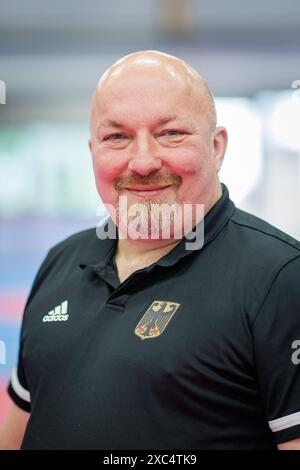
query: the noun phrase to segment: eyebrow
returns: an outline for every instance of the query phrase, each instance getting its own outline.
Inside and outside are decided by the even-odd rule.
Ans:
[[[119,121],[110,119],[106,119],[99,125],[99,129],[103,127],[114,127],[119,128],[123,126],[123,124]]]
[[[107,127],[111,127],[120,128],[125,127],[127,126],[120,121],[113,119],[108,119],[110,118],[106,119],[100,124],[98,129],[104,128]],[[181,120],[185,119],[182,116],[178,115],[168,115],[170,116],[165,116],[160,119],[159,120],[156,125],[158,125],[156,126],[162,125],[174,120]]]

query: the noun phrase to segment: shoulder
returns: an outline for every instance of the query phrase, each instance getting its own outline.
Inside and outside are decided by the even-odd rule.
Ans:
[[[240,209],[236,209],[229,220],[223,240],[223,244],[226,249],[226,263],[230,266],[232,282],[237,286],[242,286],[243,304],[247,312],[251,312],[251,318],[255,317],[266,297],[273,292],[277,291],[279,295],[286,295],[290,292],[295,293],[298,288],[300,273],[300,243],[296,239],[265,221]]]
[[[274,261],[279,263],[287,261],[300,256],[300,242],[291,236],[262,219],[237,208],[230,219],[231,227],[229,228],[232,233],[233,238],[239,243],[240,250],[251,256],[255,255],[266,261]]]
[[[66,254],[75,253],[80,253],[84,252],[90,248],[92,244],[99,242],[96,232],[96,228],[90,228],[73,234],[54,245],[49,251],[50,256],[53,257],[62,256]]]
[[[41,265],[36,277],[36,280],[41,281],[51,273],[55,275],[58,272],[63,273],[78,266],[82,262],[89,258],[90,254],[99,252],[101,249],[101,240],[97,237],[96,228],[90,228],[73,234],[51,247],[48,252]]]
[[[76,272],[80,264],[93,253],[99,253],[102,246],[102,241],[97,237],[96,228],[91,228],[86,230],[75,233],[53,246],[48,252],[40,266],[36,274],[26,305],[27,307],[41,287],[45,285],[48,287],[52,285],[57,286],[57,279],[61,280],[68,279],[71,273]]]

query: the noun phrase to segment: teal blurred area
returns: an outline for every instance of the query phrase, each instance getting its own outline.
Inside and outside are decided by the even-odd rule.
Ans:
[[[73,215],[79,216],[93,215],[94,208],[99,200],[95,187],[92,173],[91,158],[88,148],[88,134],[86,126],[72,123],[58,124],[42,122],[33,122],[18,126],[3,126],[0,130],[0,172],[2,176],[0,191],[0,212],[2,216],[14,217],[23,216],[66,216]]]

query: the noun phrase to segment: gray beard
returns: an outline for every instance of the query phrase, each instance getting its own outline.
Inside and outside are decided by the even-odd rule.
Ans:
[[[181,212],[181,208],[177,200],[170,204],[168,203],[163,203],[158,200],[143,200],[135,203],[130,206],[124,211],[119,206],[119,201],[118,199],[117,210],[117,215],[120,226],[127,227],[129,236],[131,239],[131,232],[136,234],[140,238],[148,239],[149,238],[155,238],[153,239],[164,238],[169,239],[171,236],[171,231],[178,214]]]

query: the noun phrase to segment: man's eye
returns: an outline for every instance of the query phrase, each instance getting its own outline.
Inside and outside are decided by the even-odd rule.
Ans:
[[[161,135],[166,136],[179,136],[184,134],[184,132],[176,130],[170,130],[166,131]]]
[[[117,140],[122,140],[127,137],[126,136],[120,133],[113,133],[115,134],[110,134],[112,135],[107,136],[103,139],[104,141],[109,140],[114,140],[119,141]]]

